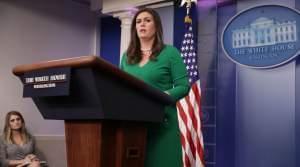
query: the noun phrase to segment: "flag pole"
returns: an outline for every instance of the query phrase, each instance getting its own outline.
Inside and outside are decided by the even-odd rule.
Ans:
[[[186,3],[186,14],[184,22],[187,23],[192,23],[192,20],[189,15],[190,14],[190,10],[193,2],[194,3],[197,4],[197,0],[182,0],[181,3],[180,7],[181,5],[181,7],[185,5]]]
[[[190,15],[190,11],[192,10],[192,2],[197,3],[197,0],[181,0],[181,7],[186,4],[186,15],[184,19],[185,25],[185,31],[182,42],[181,47],[181,55],[183,62],[186,66],[187,72],[188,77],[191,88],[189,92],[185,97],[181,99],[176,103],[178,120],[180,135],[182,150],[182,157],[183,167],[205,167],[204,150],[204,144],[202,131],[201,116],[201,91],[199,74],[198,69],[197,57],[196,50],[197,42],[194,41],[194,38],[192,26],[192,19]]]

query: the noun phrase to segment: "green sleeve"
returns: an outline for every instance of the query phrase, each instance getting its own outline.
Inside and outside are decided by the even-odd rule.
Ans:
[[[177,101],[178,100],[182,98],[188,93],[189,89],[189,85],[186,67],[185,66],[178,50],[174,48],[171,53],[170,58],[170,68],[172,80],[174,85],[172,89],[167,90],[167,91],[171,97]]]

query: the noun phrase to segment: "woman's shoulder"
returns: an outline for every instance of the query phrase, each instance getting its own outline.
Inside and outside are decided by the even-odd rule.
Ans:
[[[123,57],[123,56],[127,57],[127,51],[126,51],[124,52],[123,52],[121,56]]]
[[[177,48],[171,45],[165,45],[165,46],[161,53],[164,55],[168,55],[166,57],[170,58],[174,57],[178,57],[179,56],[180,58],[180,53]]]
[[[177,48],[171,45],[167,44],[166,44],[164,48],[164,50],[171,52],[179,52]]]
[[[127,54],[125,51],[121,56],[121,60],[119,64],[120,69],[121,68],[124,68],[124,65],[128,64],[127,63]]]
[[[121,61],[127,61],[127,52],[124,52],[121,56]]]

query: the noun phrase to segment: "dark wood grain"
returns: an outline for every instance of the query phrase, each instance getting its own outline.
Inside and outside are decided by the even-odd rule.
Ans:
[[[118,121],[65,121],[66,144],[67,148],[67,155],[68,167],[80,167],[84,166],[93,167],[143,167],[144,165],[146,142],[146,129],[141,123],[133,123]]]

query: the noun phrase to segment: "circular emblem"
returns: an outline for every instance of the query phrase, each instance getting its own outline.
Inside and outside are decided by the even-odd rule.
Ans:
[[[242,11],[236,15],[228,22],[223,31],[221,40],[223,49],[228,57],[234,62],[238,64],[254,68],[269,68],[278,66],[287,62],[297,56],[300,48],[299,35],[300,13],[297,11],[288,7],[277,5],[265,5],[261,6],[258,6]]]

